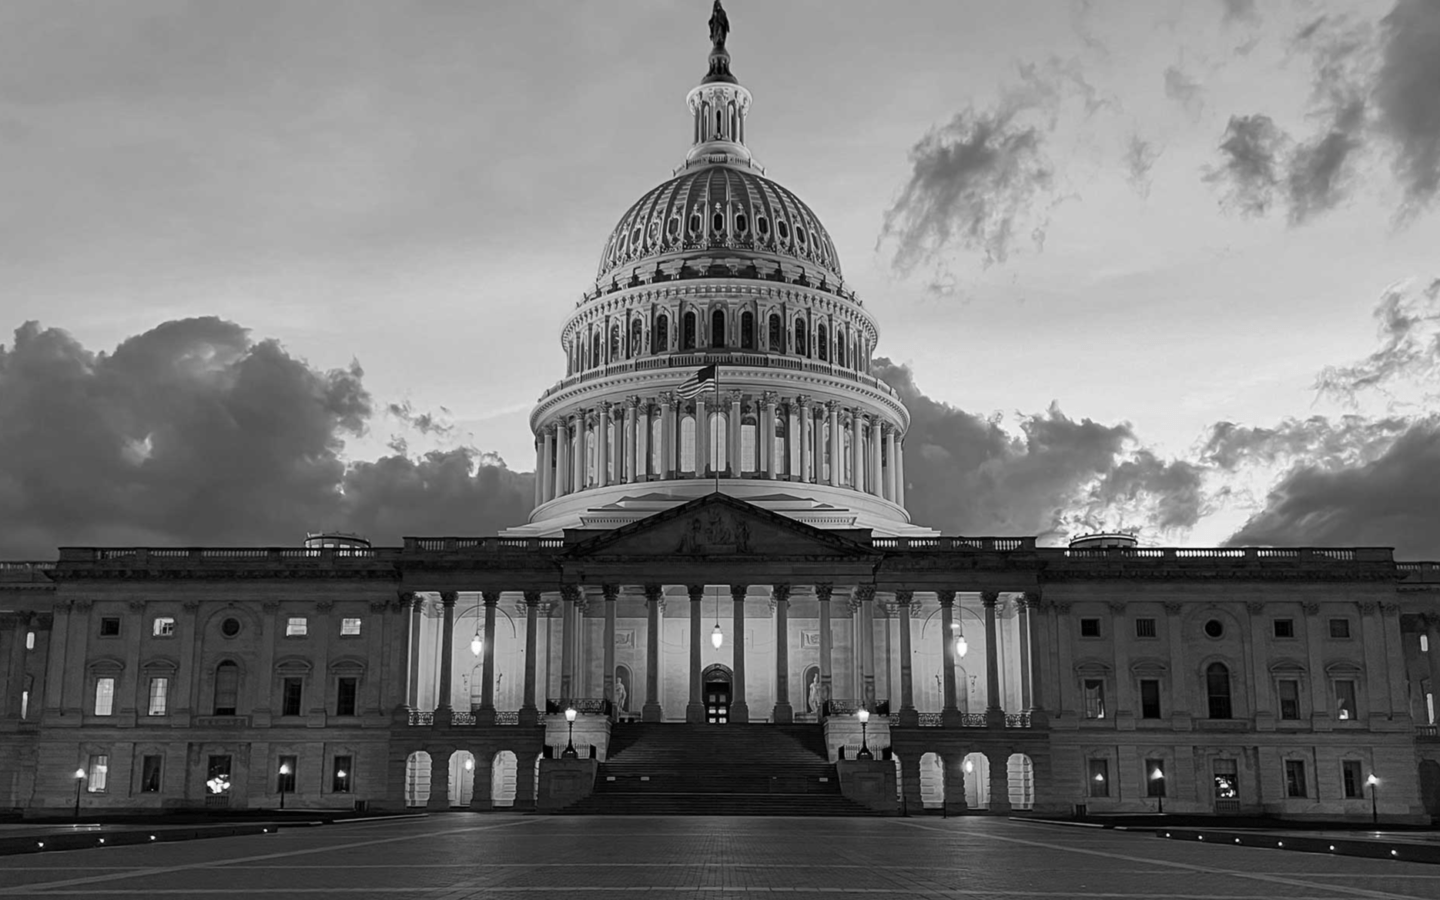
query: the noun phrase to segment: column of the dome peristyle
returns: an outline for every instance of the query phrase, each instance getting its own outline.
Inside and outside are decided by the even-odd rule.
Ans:
[[[941,631],[940,637],[942,644],[942,690],[943,694],[942,725],[958,725],[960,717],[956,702],[955,664],[953,631],[955,590],[942,590],[937,592],[942,614]]]
[[[776,724],[793,724],[793,710],[789,697],[789,655],[788,612],[789,584],[772,584],[772,593],[775,609],[776,639],[776,702],[771,720]]]
[[[649,480],[648,463],[651,455],[650,446],[651,431],[648,402],[638,397],[630,398],[635,406],[634,438],[632,438],[634,482],[643,482]]]
[[[543,447],[543,441],[540,435],[535,435],[535,460],[532,508],[538,506],[544,501],[543,492],[543,478],[542,474],[544,462]]]
[[[555,428],[553,424],[546,424],[543,428],[542,466],[537,471],[542,482],[542,499],[547,502],[555,497],[554,461]]]
[[[729,444],[729,451],[727,455],[727,468],[730,477],[739,478],[744,474],[744,461],[742,457],[742,393],[737,390],[727,391],[728,409],[728,419],[727,436]]]
[[[595,439],[596,447],[596,466],[595,487],[605,487],[610,483],[609,470],[609,448],[612,420],[613,404],[607,401],[602,401],[598,407],[597,431]]]
[[[843,443],[841,439],[840,422],[841,403],[832,399],[825,404],[829,415],[829,444],[827,456],[829,467],[829,473],[828,482],[830,486],[838,486],[842,483],[843,463]]]
[[[869,493],[875,496],[883,496],[882,477],[882,462],[883,458],[881,430],[878,418],[872,415],[869,420],[869,432],[870,448],[867,484],[866,488]]]
[[[628,397],[625,402],[623,424],[624,440],[629,452],[622,453],[622,465],[621,480],[628,485],[637,481],[636,472],[637,453],[635,451],[637,433],[636,424],[637,409],[640,401],[638,397]]]
[[[988,725],[1004,725],[1004,711],[1001,705],[997,645],[996,606],[999,595],[993,591],[986,591],[981,594],[984,613],[986,640],[986,661],[987,695],[986,720]]]
[[[647,613],[646,697],[642,710],[642,722],[660,722],[662,718],[662,710],[658,700],[660,637],[660,616],[663,599],[663,587],[659,584],[644,584]]]
[[[693,724],[703,724],[705,720],[705,707],[703,701],[701,677],[701,648],[703,601],[705,588],[704,584],[692,584],[687,586],[690,602],[690,652],[689,697],[686,713],[686,722]]]
[[[482,667],[482,690],[480,711],[488,721],[493,722],[495,707],[494,703],[495,661],[496,656],[495,633],[496,609],[500,596],[500,591],[488,590],[482,593],[484,613],[484,641]]]
[[[896,437],[896,495],[895,502],[902,507],[905,505],[904,446],[903,434]]]
[[[900,616],[899,628],[900,632],[900,683],[901,703],[899,713],[901,725],[918,725],[918,711],[914,708],[913,687],[913,672],[911,642],[911,606],[913,602],[913,591],[903,589],[896,591],[896,602]]]
[[[748,588],[745,584],[730,585],[733,616],[733,663],[732,667],[733,679],[731,704],[729,711],[729,721],[737,723],[748,723],[748,704],[746,700],[746,685],[745,664],[746,660],[745,625],[745,600]]]
[[[851,487],[857,491],[863,491],[865,482],[863,458],[865,445],[862,438],[862,416],[859,408],[852,408],[851,414]]]
[[[894,426],[887,422],[882,425],[885,443],[885,454],[884,493],[885,499],[895,501],[897,497],[896,484],[896,438]]]
[[[668,391],[660,393],[661,413],[661,462],[660,471],[656,474],[663,480],[667,480],[675,477],[675,424],[678,401],[673,393]]]
[[[809,438],[812,430],[811,425],[810,398],[805,395],[799,395],[794,402],[799,409],[799,450],[798,459],[800,482],[805,483],[810,483],[809,448]]]
[[[589,487],[589,464],[590,456],[589,452],[590,410],[581,409],[577,417],[576,470],[575,491],[582,491]]]
[[[452,683],[454,620],[454,610],[459,594],[453,591],[445,591],[440,593],[443,615],[439,687],[439,697],[435,712],[436,724],[449,724],[452,716]]]
[[[762,393],[763,415],[763,422],[761,432],[762,438],[759,442],[765,469],[766,475],[770,480],[775,480],[777,476],[777,465],[774,436],[776,431],[776,418],[778,398],[778,393],[774,391],[766,391]]]

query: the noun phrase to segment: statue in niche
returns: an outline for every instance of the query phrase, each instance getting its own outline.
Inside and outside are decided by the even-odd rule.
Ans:
[[[810,713],[814,714],[818,714],[821,704],[819,676],[818,672],[812,676],[808,689],[808,708]]]
[[[625,682],[624,673],[623,669],[617,668],[614,684],[615,699],[614,704],[616,709],[623,713],[628,711],[628,688]]]
[[[730,27],[727,15],[720,0],[714,0],[712,15],[708,22],[713,49],[717,51],[723,51]]]

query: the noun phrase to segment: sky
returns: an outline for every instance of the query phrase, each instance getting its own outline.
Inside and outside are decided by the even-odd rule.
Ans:
[[[1046,544],[1095,529],[1132,529],[1148,544],[1378,544],[1405,558],[1440,558],[1440,214],[1440,4],[1429,0],[1156,0],[1152,2],[729,0],[731,69],[754,95],[747,142],[770,176],[803,198],[830,230],[848,282],[880,323],[879,370],[906,398],[914,420],[906,442],[912,518],[951,534],[1038,534]],[[591,281],[608,233],[631,203],[681,163],[691,134],[683,97],[705,72],[710,4],[701,0],[244,2],[28,0],[0,7],[0,559],[52,557],[61,544],[297,543],[307,530],[344,527],[389,544],[403,534],[486,534],[526,520],[532,494],[529,407],[563,372],[559,328]]]

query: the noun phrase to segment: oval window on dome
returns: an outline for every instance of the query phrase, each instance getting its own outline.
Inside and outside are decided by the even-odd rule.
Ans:
[[[789,239],[789,230],[788,225],[784,220],[777,222],[777,234],[782,241]]]
[[[712,217],[712,231],[718,234],[725,234],[725,218],[722,212],[715,212]]]
[[[804,227],[796,227],[796,239],[799,244],[804,245],[806,242],[806,233]]]
[[[640,226],[636,225],[631,233],[631,245],[637,245],[640,243],[642,232]]]
[[[680,222],[678,217],[673,217],[668,220],[667,227],[667,235],[672,238],[678,236],[680,228]]]
[[[745,235],[748,230],[748,221],[746,216],[742,213],[735,216],[735,229],[737,234]]]
[[[701,225],[701,217],[697,214],[692,214],[689,218],[688,224],[689,230],[692,235],[696,234],[700,231]]]
[[[647,234],[648,232],[648,238],[651,242],[655,241],[658,235],[658,223],[652,220],[649,224]]]
[[[768,237],[770,228],[768,219],[764,217],[757,217],[756,224],[756,228],[759,234],[763,237]]]

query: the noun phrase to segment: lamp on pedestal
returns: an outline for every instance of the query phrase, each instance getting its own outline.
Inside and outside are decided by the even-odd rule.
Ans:
[[[568,725],[567,747],[562,754],[562,758],[577,758],[578,754],[573,744],[573,727],[577,714],[577,710],[572,706],[565,709],[565,715]]]
[[[1376,794],[1379,780],[1372,772],[1368,777],[1366,782],[1371,791],[1372,807],[1372,825],[1378,829],[1378,808]]]
[[[1157,812],[1163,815],[1163,802],[1165,791],[1164,771],[1157,767],[1152,772],[1150,776],[1152,781],[1157,782],[1156,793],[1158,807]]]
[[[868,721],[870,717],[870,711],[863,707],[857,711],[857,716],[862,726],[862,746],[856,757],[857,759],[868,760],[873,759],[873,755],[868,748],[867,734],[868,728]]]
[[[77,768],[74,773],[75,783],[74,817],[78,819],[80,809],[81,789],[83,783],[86,777],[86,774],[83,768]]]
[[[280,809],[285,809],[285,796],[288,779],[291,769],[288,763],[282,763],[278,771],[280,776],[279,785],[279,793],[280,797],[279,804]]]

